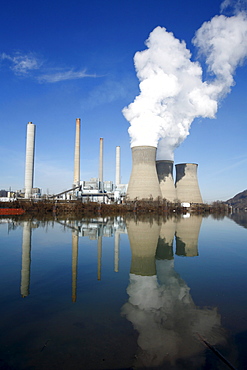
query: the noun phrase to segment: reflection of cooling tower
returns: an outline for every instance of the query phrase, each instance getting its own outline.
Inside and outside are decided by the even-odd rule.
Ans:
[[[177,222],[176,229],[176,254],[182,256],[186,256],[190,257],[194,256],[198,256],[198,238],[200,230],[202,220],[202,216],[192,216],[188,218],[181,218],[181,220]]]
[[[176,191],[173,178],[173,164],[174,162],[170,160],[157,160],[156,162],[156,166],[158,178],[162,195],[162,197],[171,202],[175,201],[177,197],[176,195]]]
[[[155,164],[156,151],[156,147],[148,146],[137,146],[132,148],[132,170],[128,187],[127,194],[130,200],[134,200],[135,198],[142,199],[147,199],[151,197],[154,199],[161,197],[161,193]]]
[[[156,274],[155,261],[155,253],[157,246],[158,239],[160,230],[160,225],[154,221],[151,225],[146,222],[142,222],[136,223],[132,219],[126,223],[132,254],[131,268],[130,273],[137,275],[148,276],[152,276]]]
[[[26,155],[25,176],[25,198],[30,198],[32,194],[33,183],[34,165],[34,160],[35,140],[35,130],[36,126],[30,122],[28,122],[27,126],[26,147]]]
[[[80,184],[80,129],[81,121],[78,117],[76,120],[76,127],[75,142],[75,146],[74,165],[74,180],[73,185],[75,186],[79,186]]]
[[[21,280],[21,293],[22,297],[25,297],[29,295],[30,277],[31,254],[31,224],[29,221],[25,221],[23,225],[23,229],[22,248],[22,259]]]
[[[177,197],[180,202],[199,203],[203,202],[201,196],[197,178],[197,164],[191,163],[185,163],[181,164],[176,164],[176,182],[175,186],[176,186]]]
[[[165,260],[163,259],[169,260],[173,259],[173,243],[175,232],[176,225],[175,220],[176,219],[172,218],[166,221],[167,222],[162,223],[156,253],[156,259],[161,260]]]

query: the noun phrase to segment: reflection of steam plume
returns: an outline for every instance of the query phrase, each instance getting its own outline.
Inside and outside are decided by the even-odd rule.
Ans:
[[[182,218],[176,223],[176,254],[182,256],[198,256],[198,238],[200,230],[202,220],[202,216],[192,216],[188,217]]]
[[[72,302],[76,302],[76,298],[77,282],[77,276],[78,258],[78,242],[79,238],[78,233],[77,231],[73,231],[72,234]]]
[[[197,32],[193,40],[194,45],[198,48],[200,55],[204,58],[210,74],[208,81],[202,81],[203,71],[200,63],[191,61],[191,54],[184,41],[177,40],[172,33],[161,27],[156,27],[150,34],[146,42],[147,50],[135,53],[134,62],[137,74],[140,81],[140,95],[136,97],[133,103],[123,109],[124,116],[130,123],[129,133],[131,137],[131,147],[144,145],[157,147],[158,141],[162,139],[158,146],[157,159],[173,159],[173,151],[189,134],[190,125],[196,117],[206,117],[213,118],[217,111],[219,99],[229,92],[234,83],[233,74],[238,65],[245,59],[247,52],[247,21],[245,12],[240,12],[233,17],[215,16],[210,22],[205,22]]]
[[[22,260],[21,281],[21,293],[22,297],[25,297],[29,295],[30,277],[31,254],[31,223],[28,221],[24,221],[23,228],[22,250]]]
[[[200,355],[203,350],[201,343],[195,338],[197,331],[212,343],[218,343],[223,341],[220,325],[220,317],[216,309],[200,309],[196,307],[190,295],[190,290],[187,285],[174,270],[174,259],[162,259],[159,252],[159,258],[156,262],[156,270],[154,264],[155,251],[153,244],[159,233],[159,228],[140,222],[135,226],[134,221],[127,226],[132,253],[130,281],[127,291],[130,299],[122,308],[122,312],[133,325],[139,334],[138,340],[139,350],[135,367],[155,367],[169,361],[174,366],[178,360],[181,367],[183,359],[198,356],[194,362],[195,368],[199,368],[204,360]],[[167,241],[166,247],[171,247],[174,234],[174,226],[170,221],[166,227],[166,223],[160,235],[160,239]],[[145,244],[145,238],[151,233],[152,237]],[[167,236],[164,235],[167,227]],[[142,246],[144,247],[142,257]],[[157,276],[153,274],[157,271]],[[144,234],[140,236],[143,230]]]

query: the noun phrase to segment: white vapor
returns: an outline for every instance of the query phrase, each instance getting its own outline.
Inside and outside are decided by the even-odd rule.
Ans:
[[[133,103],[123,109],[124,116],[130,123],[129,132],[131,139],[131,146],[146,145],[158,147],[157,154],[157,159],[173,159],[175,149],[188,135],[191,124],[196,117],[203,117],[214,118],[218,107],[218,101],[226,95],[234,84],[233,75],[237,66],[244,62],[247,54],[247,21],[245,12],[241,12],[232,17],[216,16],[210,21],[203,24],[201,28],[197,31],[193,40],[194,45],[199,48],[199,55],[205,59],[210,77],[207,82],[202,79],[203,71],[200,63],[191,61],[191,54],[184,41],[180,41],[164,28],[158,27],[151,32],[146,43],[147,49],[141,52],[137,52],[134,57],[134,62],[139,80],[140,95],[136,97]]]

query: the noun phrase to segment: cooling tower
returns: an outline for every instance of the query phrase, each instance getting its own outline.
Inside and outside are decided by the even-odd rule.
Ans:
[[[115,185],[117,186],[121,183],[120,166],[120,146],[117,146],[116,149],[116,172]]]
[[[132,254],[130,274],[145,276],[152,276],[156,275],[155,258],[155,252],[157,247],[158,239],[160,231],[160,225],[155,221],[151,224],[147,222],[140,222],[136,223],[133,219],[126,222],[126,223]]]
[[[30,122],[28,122],[27,126],[26,147],[26,155],[25,176],[25,198],[30,198],[32,194],[33,183],[34,167],[34,159],[35,139],[35,130],[36,126]]]
[[[158,178],[160,185],[161,192],[163,200],[164,199],[165,199],[170,202],[174,202],[175,201],[177,197],[176,195],[176,191],[173,178],[173,164],[174,162],[170,160],[157,160],[156,162],[156,166]]]
[[[181,164],[176,164],[176,181],[175,185],[176,187],[177,198],[180,202],[199,203],[203,203],[198,183],[197,176],[197,169],[198,165],[194,163],[185,163]]]
[[[74,180],[73,185],[75,186],[79,186],[80,184],[80,129],[81,121],[78,117],[76,120],[76,125],[75,142],[75,146],[74,165]]]
[[[177,222],[176,227],[176,255],[183,256],[191,257],[198,256],[198,239],[201,225],[202,221],[202,216],[191,216],[186,218],[182,218]]]
[[[99,155],[99,182],[100,190],[104,191],[103,190],[103,138],[100,138],[100,142]]]
[[[161,197],[161,192],[158,179],[155,163],[156,153],[157,148],[152,146],[136,146],[132,148],[132,170],[128,187],[127,192],[127,196],[130,200],[141,199],[148,199],[151,197],[155,200],[156,198]]]

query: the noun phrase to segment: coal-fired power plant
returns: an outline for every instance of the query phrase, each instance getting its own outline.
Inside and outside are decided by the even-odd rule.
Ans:
[[[159,183],[155,164],[156,152],[157,148],[152,146],[133,146],[132,149],[132,170],[127,191],[127,196],[129,200],[142,199],[148,199],[152,198],[155,199],[162,196]]]
[[[170,202],[174,202],[175,201],[177,197],[176,195],[176,191],[173,178],[173,166],[174,162],[170,160],[157,160],[156,162],[156,166],[162,197],[163,198],[164,198]]]
[[[75,145],[75,149],[74,162],[74,177],[73,186],[75,187],[80,185],[80,131],[81,121],[78,117],[76,120]]]
[[[202,203],[202,199],[198,183],[197,174],[197,169],[198,165],[194,163],[184,163],[176,165],[176,181],[175,185],[177,194],[177,197],[180,202],[198,203]]]
[[[26,145],[26,154],[25,175],[25,198],[30,198],[32,194],[33,183],[34,173],[34,160],[35,140],[35,131],[36,127],[32,122],[28,122],[27,126]]]

